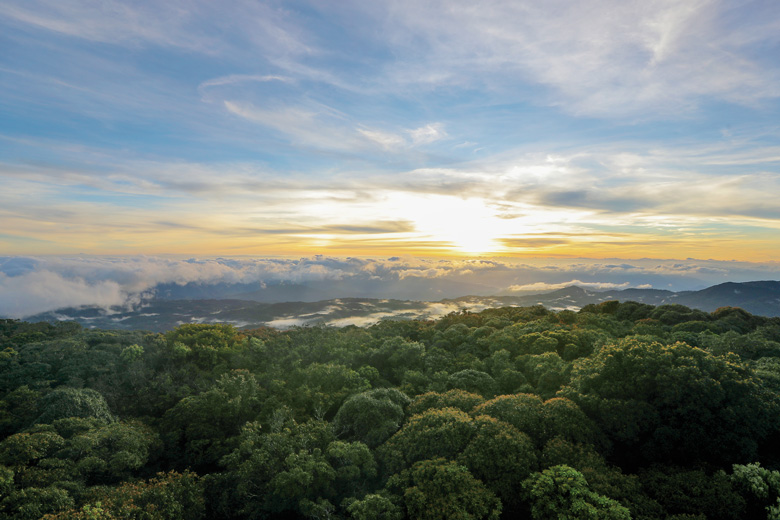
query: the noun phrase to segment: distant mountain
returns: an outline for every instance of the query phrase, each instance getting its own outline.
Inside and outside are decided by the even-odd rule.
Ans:
[[[675,302],[684,305],[701,309],[710,312],[720,307],[727,306],[740,307],[753,314],[768,316],[780,316],[780,281],[755,281],[739,283],[729,282],[710,287],[701,291],[689,292],[681,292]]]
[[[308,280],[297,283],[289,281],[270,281],[266,283],[223,283],[213,284],[189,283],[182,285],[173,283],[157,285],[154,289],[155,298],[169,300],[218,299],[234,299],[268,303],[280,303],[294,301],[310,303],[331,299],[333,295],[346,294],[353,298],[366,298],[377,299],[378,294],[382,298],[421,301],[439,300],[443,298],[455,298],[464,294],[483,295],[492,295],[500,289],[496,286],[466,282],[451,277],[431,278],[424,279],[413,277],[398,279],[385,279],[365,275],[338,279]]]
[[[74,320],[85,326],[109,329],[166,331],[185,323],[231,323],[240,328],[252,328],[263,326],[286,328],[293,326],[321,324],[335,326],[357,325],[364,326],[385,319],[432,319],[461,310],[480,311],[484,309],[505,306],[527,306],[541,304],[553,310],[578,310],[585,305],[610,300],[635,301],[652,305],[678,304],[711,312],[720,307],[729,306],[740,307],[753,314],[767,316],[780,316],[780,281],[756,281],[739,283],[728,282],[697,291],[676,292],[651,289],[634,289],[599,291],[573,286],[541,294],[510,296],[469,296],[433,301],[415,301],[395,299],[346,298],[274,303],[251,301],[247,298],[213,299],[152,299],[132,309],[88,307],[62,309],[29,317],[27,321],[50,321]]]

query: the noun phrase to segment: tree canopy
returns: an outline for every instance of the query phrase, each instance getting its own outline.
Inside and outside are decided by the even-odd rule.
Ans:
[[[251,519],[577,519],[650,520],[780,518],[780,319],[756,317],[734,307],[707,313],[676,305],[656,307],[634,302],[606,302],[574,311],[553,312],[540,306],[454,313],[436,321],[388,321],[366,328],[299,327],[288,330],[239,330],[230,325],[186,324],[164,334],[84,329],[74,324],[34,324],[0,319],[0,519],[64,520]]]

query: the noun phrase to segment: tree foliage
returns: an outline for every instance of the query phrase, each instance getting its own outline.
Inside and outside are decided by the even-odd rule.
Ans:
[[[0,519],[242,519],[577,518],[660,520],[780,518],[780,319],[758,317],[730,307],[709,314],[683,307],[609,301],[574,311],[551,312],[540,306],[453,313],[437,321],[386,321],[367,328],[298,327],[283,332],[267,328],[240,332],[230,325],[188,324],[163,334],[86,329],[67,323],[52,325],[0,320]]]

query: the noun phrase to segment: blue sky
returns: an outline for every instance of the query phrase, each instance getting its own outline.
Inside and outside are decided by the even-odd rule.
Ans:
[[[314,255],[381,255],[630,258],[696,258],[769,262],[780,259],[780,5],[775,0],[751,1],[437,2],[274,2],[4,0],[0,8],[0,252],[10,255]]]

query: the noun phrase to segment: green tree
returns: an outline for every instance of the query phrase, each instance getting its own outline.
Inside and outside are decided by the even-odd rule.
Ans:
[[[14,389],[3,397],[0,401],[0,439],[19,431],[32,423],[38,414],[39,403],[41,396],[41,392],[30,389],[27,385],[23,385]]]
[[[322,419],[331,419],[346,399],[351,395],[368,390],[370,386],[367,380],[357,372],[343,365],[331,363],[314,363],[296,372],[290,376],[292,386],[289,400],[300,415]]]
[[[536,473],[523,482],[522,487],[525,498],[531,505],[532,517],[536,520],[546,520],[555,518],[561,520],[630,520],[631,516],[629,510],[613,500],[592,491],[583,475],[569,466],[559,465],[547,469],[540,473]]]
[[[403,520],[404,516],[403,510],[392,499],[385,495],[381,494],[369,494],[359,500],[355,498],[347,499],[344,504],[346,510],[350,518],[357,520]]]
[[[472,418],[467,414],[454,408],[431,409],[410,418],[404,427],[379,448],[379,455],[383,462],[388,474],[392,474],[410,466],[417,461],[439,457],[454,459],[463,451],[476,433],[476,426]]]
[[[702,514],[705,518],[713,520],[735,520],[755,517],[745,516],[746,502],[735,488],[734,483],[723,471],[709,473],[701,469],[691,469],[679,466],[655,465],[638,473],[645,492],[659,503],[671,515],[693,515]]]
[[[98,392],[93,389],[61,387],[52,391],[41,400],[42,414],[35,420],[36,424],[47,424],[61,418],[74,417],[93,418],[112,423],[116,419],[109,409],[104,397]]]
[[[421,371],[424,369],[425,346],[417,341],[407,341],[400,337],[393,337],[384,341],[378,349],[376,349],[370,357],[370,364],[377,368],[385,379],[396,385],[400,384],[405,372],[412,370]]]
[[[566,465],[580,472],[586,479],[591,490],[597,493],[618,501],[629,509],[633,518],[660,518],[664,517],[664,511],[660,504],[646,495],[642,490],[640,479],[635,475],[626,475],[617,467],[609,465],[601,454],[596,451],[592,445],[570,442],[560,438],[555,438],[548,441],[543,448],[541,458],[541,468],[548,468],[553,466]]]
[[[489,398],[494,396],[498,388],[496,381],[488,374],[481,371],[470,369],[466,369],[455,373],[449,376],[447,384],[450,389],[458,389],[484,396]]]
[[[477,394],[467,392],[462,390],[454,389],[443,393],[433,392],[418,395],[413,399],[408,408],[408,412],[412,415],[416,415],[431,409],[455,408],[467,413],[471,411],[476,406],[485,402],[484,398]]]
[[[74,503],[73,499],[66,490],[52,486],[42,488],[32,487],[13,491],[0,500],[0,520],[39,520],[47,514],[53,513],[73,507]]]
[[[576,403],[566,398],[558,397],[546,400],[541,407],[541,416],[542,432],[540,440],[540,444],[544,443],[553,438],[561,438],[572,442],[603,445],[604,443],[599,430],[595,423],[584,413]]]
[[[780,520],[780,471],[763,468],[759,462],[745,465],[733,464],[731,479],[742,496],[748,499],[747,503],[749,508],[746,514],[745,518],[759,518],[765,513],[767,520]]]
[[[102,484],[115,483],[133,476],[160,453],[161,443],[157,434],[149,427],[138,421],[127,421],[107,424],[93,427],[86,431],[76,433],[68,438],[62,450],[57,453],[57,457],[76,462],[75,470],[90,484]],[[55,422],[54,426],[65,436],[64,429],[72,423],[72,419],[63,419]]]
[[[184,324],[165,334],[165,339],[169,353],[175,358],[191,360],[203,368],[211,368],[218,362],[219,358],[240,345],[240,338],[232,325],[226,324]]]
[[[520,431],[526,433],[539,445],[544,435],[544,427],[541,419],[543,402],[541,398],[532,394],[515,394],[498,396],[474,408],[472,415],[488,415],[511,425]]]
[[[168,457],[182,467],[190,466],[206,469],[213,468],[217,462],[233,448],[233,438],[238,435],[242,426],[249,421],[256,419],[261,410],[265,394],[254,376],[245,370],[237,370],[227,374],[223,374],[213,387],[198,395],[184,398],[165,414],[162,422]]]
[[[377,475],[377,466],[373,455],[369,448],[361,442],[353,442],[333,441],[328,446],[325,453],[328,462],[335,471],[335,497],[356,496],[361,496],[369,491]]]
[[[43,520],[199,520],[204,518],[204,504],[202,484],[198,476],[190,471],[183,472],[158,473],[156,477],[146,481],[126,483],[114,488],[93,488],[87,503],[80,507],[45,516]]]
[[[681,462],[704,461],[720,463],[756,456],[758,443],[778,426],[778,400],[762,388],[750,369],[734,355],[715,356],[703,350],[680,343],[671,345],[633,340],[624,340],[603,348],[591,358],[578,360],[575,364],[570,387],[561,392],[576,402],[602,425],[617,447],[616,457],[624,462],[673,460]]]
[[[508,424],[487,416],[477,416],[474,421],[477,433],[456,460],[466,466],[472,474],[482,482],[501,499],[506,515],[517,516],[521,507],[519,489],[522,481],[537,469],[537,455],[533,442],[528,435]]]
[[[261,425],[255,422],[247,423],[242,429],[237,448],[222,460],[228,471],[226,478],[213,480],[213,485],[220,487],[217,491],[221,497],[214,497],[214,501],[224,504],[223,509],[233,508],[231,512],[222,512],[228,516],[263,517],[274,514],[301,514],[301,508],[308,507],[319,498],[330,499],[334,497],[337,472],[327,460],[327,447],[335,440],[329,425],[323,421],[311,421],[299,425],[289,420],[275,426],[275,430],[264,434]]]
[[[396,389],[374,389],[350,396],[339,409],[333,421],[334,432],[340,437],[350,440],[361,441],[373,449],[383,443],[400,428],[404,418],[404,408],[410,401],[408,397]]]
[[[441,458],[416,462],[412,467],[391,478],[388,483],[388,488],[402,497],[408,517],[420,520],[463,520],[480,519],[499,520],[502,508],[501,503],[491,491],[485,487],[483,483],[473,477],[465,467]]]

